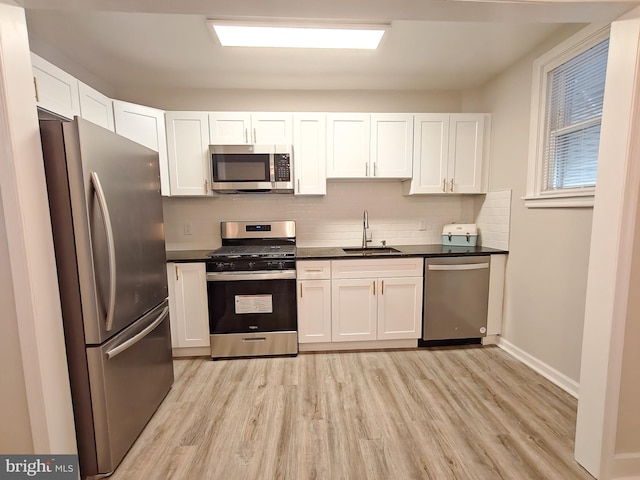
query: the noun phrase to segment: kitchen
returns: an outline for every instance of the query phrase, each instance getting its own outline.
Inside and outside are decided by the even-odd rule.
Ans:
[[[508,296],[503,336],[528,355],[564,375],[574,387],[580,376],[580,357],[585,310],[584,299],[588,274],[587,264],[607,260],[601,251],[599,259],[588,261],[591,223],[591,211],[587,209],[552,211],[528,210],[517,201],[524,195],[529,121],[531,62],[560,40],[551,40],[477,92],[426,93],[419,96],[401,92],[396,94],[392,106],[388,97],[367,91],[350,93],[346,95],[299,92],[275,92],[270,95],[242,92],[227,92],[202,102],[202,98],[182,92],[182,97],[170,96],[162,106],[168,110],[249,110],[270,111],[277,105],[285,109],[308,111],[339,110],[344,105],[355,111],[489,111],[492,115],[492,166],[490,184],[492,190],[513,189],[509,268],[507,284]],[[211,242],[216,240],[217,217],[202,221],[201,211],[213,216],[209,208],[217,200],[203,199],[171,199],[166,215],[177,231],[167,231],[167,239],[173,243],[190,240],[184,236],[182,223],[171,222],[172,210],[182,209],[181,218],[191,219],[194,227],[193,240]],[[358,228],[362,210],[368,207],[375,240],[383,240],[387,232],[376,233],[385,216],[385,211],[376,209],[378,195],[373,191],[366,198],[366,205],[354,205],[343,210],[354,230]],[[131,93],[128,98],[142,104],[155,105],[152,93],[138,89],[137,94]],[[386,194],[388,189],[399,188],[399,183],[373,185],[381,193]],[[397,192],[392,198],[392,202],[414,202],[405,199]],[[329,183],[329,201],[333,189],[338,191],[341,185]],[[349,238],[350,242],[358,242],[355,230]],[[416,232],[420,218],[414,218]],[[475,108],[473,103],[488,102]],[[547,272],[555,272],[551,279]]]

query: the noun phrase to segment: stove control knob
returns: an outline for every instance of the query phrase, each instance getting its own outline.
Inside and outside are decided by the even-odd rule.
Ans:
[[[216,270],[223,270],[224,268],[224,263],[222,262],[216,262],[215,266]]]
[[[253,269],[255,267],[256,263],[257,262],[249,261],[248,263],[248,267],[249,269]]]

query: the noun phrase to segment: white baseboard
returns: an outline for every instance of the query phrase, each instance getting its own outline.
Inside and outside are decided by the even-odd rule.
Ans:
[[[617,480],[640,480],[640,452],[635,452],[633,453],[627,453],[614,455],[612,472],[613,471],[612,479]]]
[[[303,343],[299,344],[299,352],[341,351],[367,350],[378,349],[411,348],[417,348],[417,339],[402,339],[400,340],[386,340],[374,341],[319,343]]]
[[[172,354],[173,358],[188,357],[211,356],[211,350],[210,345],[206,347],[190,347],[172,348]]]
[[[579,383],[568,377],[562,373],[521,349],[503,338],[499,338],[498,346],[514,357],[522,362],[577,399],[579,395]]]

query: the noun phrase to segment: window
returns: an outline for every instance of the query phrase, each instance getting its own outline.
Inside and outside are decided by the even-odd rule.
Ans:
[[[608,47],[608,29],[588,27],[537,60],[534,64],[534,84],[532,107],[528,184],[525,203],[528,207],[579,206],[592,206],[596,180]]]

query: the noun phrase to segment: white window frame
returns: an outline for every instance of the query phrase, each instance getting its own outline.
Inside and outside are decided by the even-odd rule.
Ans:
[[[595,187],[575,188],[552,191],[542,191],[543,181],[545,128],[547,83],[548,72],[563,64],[609,37],[610,29],[610,23],[589,25],[555,47],[534,61],[532,91],[527,181],[526,195],[523,199],[528,208],[577,207],[593,207],[594,201]]]

